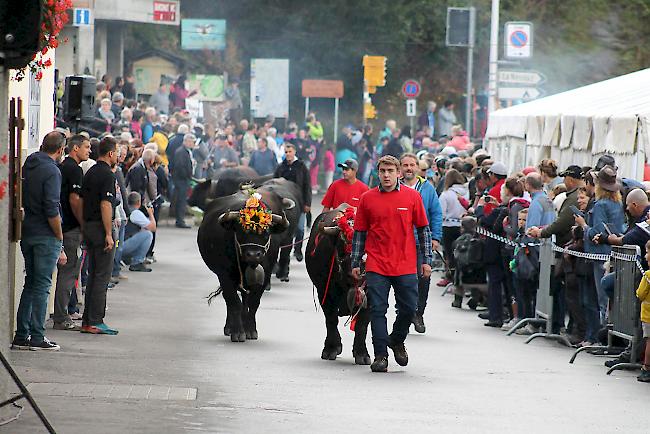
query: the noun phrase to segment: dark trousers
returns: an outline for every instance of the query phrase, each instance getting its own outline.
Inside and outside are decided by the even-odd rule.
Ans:
[[[503,294],[503,288],[506,276],[505,271],[500,263],[488,264],[486,268],[488,281],[488,299],[489,321],[494,322],[503,322],[503,307],[504,303]]]
[[[370,304],[372,338],[375,357],[388,355],[387,348],[389,340],[386,315],[388,308],[389,290],[392,285],[395,294],[397,315],[390,338],[391,342],[396,344],[403,343],[407,336],[417,306],[418,292],[417,274],[394,276],[386,276],[367,271],[366,275],[368,300]]]
[[[156,238],[156,232],[153,232],[153,237],[151,245],[148,251],[146,256],[151,258],[154,254],[154,250]],[[157,226],[159,219],[160,209],[160,205],[154,205],[153,210],[154,215],[154,219]]]
[[[187,207],[187,192],[189,188],[190,184],[189,180],[174,179],[175,191],[176,191],[175,200],[175,208],[176,224],[185,224],[184,219]]]
[[[102,222],[87,222],[84,227],[84,239],[87,246],[88,276],[86,288],[83,317],[82,324],[94,326],[103,323],[106,309],[106,294],[113,267],[114,249],[112,249],[108,252],[104,251],[105,239],[105,234]]]
[[[81,240],[81,231],[78,227],[64,233],[63,245],[67,260],[66,265],[58,265],[58,270],[55,293],[54,304],[54,315],[53,319],[55,323],[62,323],[69,319],[68,308],[71,296],[71,292],[75,291],[75,283],[79,276],[80,268],[80,262],[78,252]]]
[[[597,289],[595,285],[593,273],[588,273],[587,275],[578,277],[579,291],[579,297],[585,321],[586,328],[585,326],[584,340],[591,342],[598,342],[598,332],[600,329],[600,318]]]
[[[553,315],[551,328],[551,332],[557,334],[565,327],[566,321],[566,294],[563,276],[555,276],[556,267],[554,266],[551,273],[550,286],[551,284],[551,292],[553,295]]]
[[[456,268],[455,259],[453,255],[453,242],[459,237],[461,232],[460,227],[454,227],[442,226],[442,244],[444,252],[444,255],[449,272],[450,271]],[[453,279],[448,276],[453,276],[453,273],[449,273],[447,277],[451,280]]]
[[[425,278],[420,274],[421,270],[422,258],[418,254],[418,295],[417,314],[421,316],[423,315],[426,307],[429,293],[430,285],[430,277]]]
[[[514,283],[517,305],[517,315],[519,319],[531,318],[535,318],[535,306],[537,286],[538,286],[537,280],[527,279],[519,279],[515,277],[514,279]]]

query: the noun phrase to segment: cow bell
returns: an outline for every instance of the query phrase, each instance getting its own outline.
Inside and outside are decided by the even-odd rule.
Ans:
[[[263,286],[265,274],[262,265],[258,265],[254,268],[250,267],[251,266],[246,267],[245,272],[245,279],[248,286]]]

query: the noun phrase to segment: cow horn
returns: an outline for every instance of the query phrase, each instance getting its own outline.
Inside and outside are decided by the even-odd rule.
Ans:
[[[324,234],[327,235],[338,235],[340,228],[337,226],[327,226],[322,223],[320,223],[318,228],[319,232]]]
[[[237,220],[239,217],[239,212],[237,211],[228,211],[230,212],[225,212],[219,216],[218,221],[218,223],[222,224],[230,221]]]
[[[295,201],[292,200],[287,198],[283,198],[282,201],[283,208],[286,210],[293,209],[296,205]]]
[[[285,215],[284,214],[282,215],[272,214],[272,223],[275,225],[280,225],[286,228],[289,226],[289,222]]]

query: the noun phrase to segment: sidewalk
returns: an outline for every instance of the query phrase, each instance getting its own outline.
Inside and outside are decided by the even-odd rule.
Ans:
[[[217,286],[216,277],[203,265],[196,247],[196,231],[162,227],[156,251],[158,262],[152,265],[153,273],[124,272],[130,277],[108,293],[106,322],[120,331],[118,336],[98,336],[47,329],[47,336],[61,345],[61,352],[5,351],[22,380],[28,384],[36,400],[59,433],[173,433],[194,430],[209,432],[230,431],[224,421],[216,425],[218,411],[205,412],[201,408],[220,394],[219,378],[222,374],[211,369],[210,359],[216,359],[223,343],[214,342],[222,326],[221,299],[209,310],[202,297]],[[0,428],[0,432],[16,434],[45,432],[26,401],[20,400],[21,405],[27,405],[18,421]]]

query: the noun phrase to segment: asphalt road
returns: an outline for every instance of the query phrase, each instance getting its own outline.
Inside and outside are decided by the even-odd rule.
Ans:
[[[388,374],[372,374],[368,366],[354,366],[351,354],[352,333],[342,329],[344,350],[336,362],[319,359],[325,334],[323,314],[315,309],[311,284],[302,263],[293,263],[290,283],[274,280],[272,290],[264,295],[258,317],[259,340],[233,344],[222,333],[226,306],[220,298],[209,307],[203,298],[218,286],[217,279],[203,264],[195,243],[196,230],[182,230],[161,226],[154,273],[129,273],[130,278],[109,293],[106,323],[120,330],[119,336],[95,336],[49,330],[49,337],[62,345],[60,353],[10,352],[10,359],[59,433],[82,433],[287,432],[296,433],[319,432],[372,433],[395,432],[486,433],[509,432],[544,433],[647,433],[648,429],[644,410],[650,389],[635,380],[635,372],[618,372],[606,377],[602,358],[581,355],[574,365],[567,364],[572,351],[554,342],[539,340],[524,346],[522,336],[506,337],[504,332],[484,327],[473,311],[451,309],[451,296],[440,298],[438,287],[432,286],[429,307],[425,315],[427,334],[411,334],[406,342],[410,358],[409,366],[401,368],[390,358]],[[0,433],[45,433],[31,408],[25,408],[19,420],[0,428]]]

